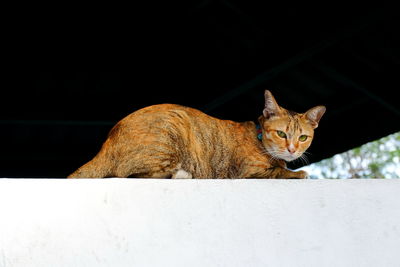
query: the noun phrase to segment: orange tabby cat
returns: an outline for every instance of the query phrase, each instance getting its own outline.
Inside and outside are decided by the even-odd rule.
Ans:
[[[291,161],[300,157],[310,145],[314,135],[314,131],[325,111],[325,106],[317,106],[302,114],[289,111],[279,106],[269,90],[265,90],[265,107],[259,119],[262,133],[261,142],[257,137],[258,133],[255,122],[245,122],[241,123],[213,118],[195,109],[178,105],[166,104],[150,106],[139,110],[129,115],[115,125],[110,132],[99,153],[90,161],[71,174],[69,178],[133,177],[166,178],[307,178],[307,173],[303,171],[294,172],[287,169],[285,161]]]

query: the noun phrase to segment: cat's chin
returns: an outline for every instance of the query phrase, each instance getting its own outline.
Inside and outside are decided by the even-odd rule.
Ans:
[[[301,157],[301,155],[295,155],[288,153],[278,154],[274,153],[270,153],[270,155],[271,155],[276,159],[285,160],[283,161],[289,162],[293,161]]]
[[[286,155],[282,155],[281,158],[282,159],[286,161],[286,162],[290,162],[295,160],[301,157],[301,155],[297,156],[298,155],[288,154],[284,154]]]
[[[283,159],[287,162],[290,162],[295,160],[299,158],[297,157],[294,157],[290,158],[285,158]]]

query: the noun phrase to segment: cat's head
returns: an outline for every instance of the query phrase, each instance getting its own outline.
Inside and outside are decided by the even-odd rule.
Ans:
[[[302,156],[302,155],[311,144],[314,134],[314,129],[318,127],[319,121],[327,109],[323,106],[317,106],[304,113],[298,113],[287,110],[279,106],[270,91],[266,90],[265,93],[265,106],[262,117],[260,116],[259,121],[262,128],[262,142],[267,152],[273,157],[277,159],[282,159],[286,161],[292,161]]]

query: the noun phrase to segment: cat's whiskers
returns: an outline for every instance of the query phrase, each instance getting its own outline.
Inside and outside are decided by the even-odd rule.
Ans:
[[[263,155],[268,155],[269,157],[269,162],[277,161],[278,160],[282,160],[283,158],[283,151],[280,149],[275,149],[271,150],[264,149],[262,152]]]
[[[308,159],[307,155],[312,155],[312,153],[306,151],[304,152],[303,153],[301,157],[303,161],[304,159],[305,165],[309,165],[310,163],[309,159]]]
[[[301,161],[302,164],[304,164],[304,166],[307,165],[309,165],[309,161],[306,155],[303,153],[301,156],[294,160],[295,161]]]

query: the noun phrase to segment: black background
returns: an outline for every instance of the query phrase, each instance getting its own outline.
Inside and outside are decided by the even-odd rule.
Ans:
[[[398,103],[400,50],[399,18],[393,6],[375,3],[358,5],[338,4],[273,3],[262,1],[210,1],[162,2],[130,3],[129,7],[97,3],[86,7],[81,4],[25,5],[11,6],[7,9],[2,39],[3,47],[3,70],[0,126],[1,150],[0,177],[65,177],[96,154],[113,124],[135,110],[149,105],[161,103],[175,103],[197,108],[213,116],[237,121],[256,120],[263,110],[263,93],[265,89],[271,90],[281,106],[301,113],[316,105],[327,105],[327,113],[322,119],[313,144],[309,149],[311,162],[323,159],[400,130],[400,108]]]

